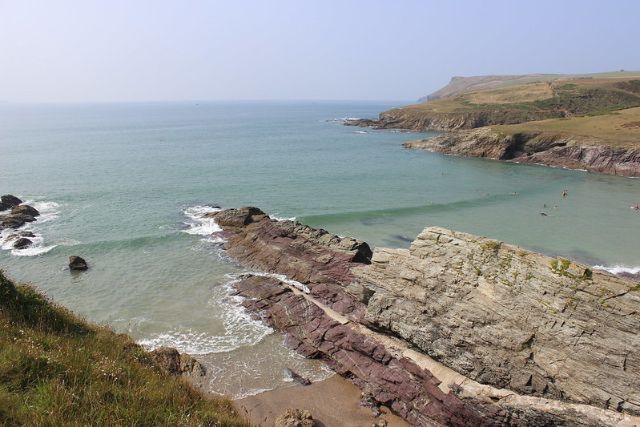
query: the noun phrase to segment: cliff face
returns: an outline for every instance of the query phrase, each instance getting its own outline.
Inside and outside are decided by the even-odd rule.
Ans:
[[[422,149],[447,154],[507,160],[519,163],[541,164],[625,176],[640,176],[640,149],[611,147],[603,144],[594,138],[562,135],[537,132],[505,134],[489,128],[482,128],[469,131],[453,132],[422,140],[410,141],[403,144],[405,148]]]
[[[632,425],[640,423],[640,372],[640,296],[638,284],[561,259],[554,259],[495,241],[439,228],[427,228],[413,243],[409,250],[378,249],[372,254],[364,242],[339,237],[289,221],[276,222],[254,207],[214,214],[227,240],[227,251],[245,265],[298,279],[299,283],[284,278],[250,274],[237,284],[237,292],[246,298],[243,305],[274,327],[286,333],[288,345],[308,357],[322,358],[337,372],[350,378],[377,401],[388,405],[414,425]]]
[[[640,293],[637,285],[620,278],[592,271],[588,267],[560,259],[554,259],[495,241],[439,228],[426,228],[407,250],[380,249],[375,252],[371,266],[355,269],[359,282],[375,291],[367,304],[366,320],[392,331],[447,366],[481,383],[509,389],[524,394],[590,404],[640,414],[640,375],[631,372],[640,372],[640,340],[636,334],[640,323]]]
[[[381,113],[378,120],[362,119],[344,121],[347,126],[372,127],[378,129],[399,129],[423,132],[427,130],[438,130],[447,131],[463,129],[472,129],[484,126],[494,125],[513,124],[544,119],[565,117],[562,111],[529,111],[494,109],[460,112],[425,112],[418,109],[406,108],[394,109]]]

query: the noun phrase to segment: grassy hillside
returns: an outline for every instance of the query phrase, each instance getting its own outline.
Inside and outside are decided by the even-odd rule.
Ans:
[[[51,303],[29,286],[16,286],[0,272],[0,425],[63,426],[67,425],[180,426],[247,426],[246,422],[235,413],[229,400],[222,398],[206,398],[183,380],[163,374],[153,363],[147,353],[127,336],[117,334],[106,328],[88,324],[65,309]]]
[[[513,80],[505,82],[504,87],[468,92],[456,96],[418,104],[401,108],[428,113],[442,113],[484,111],[503,111],[544,112],[557,117],[574,115],[599,114],[620,109],[640,106],[640,74],[634,77],[624,74],[623,76],[609,77],[583,77],[557,78],[551,81],[545,80],[528,82],[523,84],[513,84]]]
[[[612,147],[640,148],[640,108],[630,108],[601,115],[565,118],[528,122],[514,125],[492,126],[492,128],[505,134],[528,133],[536,133],[540,132],[550,134],[563,136],[579,136],[589,138],[597,138],[600,142]]]
[[[596,74],[585,76],[534,75],[518,76],[492,76],[468,78],[472,83],[465,85],[457,81],[452,87],[442,88],[441,95],[451,94],[443,98],[392,109],[381,113],[378,120],[363,119],[347,121],[346,125],[361,126],[373,126],[377,128],[395,128],[419,131],[432,130],[449,130],[472,129],[486,126],[509,125],[542,120],[567,118],[579,116],[596,116],[626,109],[640,107],[640,73],[620,72]]]

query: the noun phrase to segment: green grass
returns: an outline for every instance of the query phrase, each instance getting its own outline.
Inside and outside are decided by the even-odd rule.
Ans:
[[[0,272],[0,425],[55,426],[103,425],[116,426],[246,426],[247,422],[236,413],[228,399],[220,397],[206,398],[183,379],[169,376],[161,372],[145,351],[128,336],[115,333],[107,328],[89,324],[65,309],[50,302],[32,288],[26,285],[16,286]]]
[[[640,108],[630,108],[625,110],[594,116],[573,117],[565,119],[556,119],[536,121],[512,125],[491,126],[493,129],[503,134],[530,133],[540,133],[552,135],[586,137],[595,139],[593,143],[600,143],[614,147],[635,148],[640,147]]]
[[[417,123],[445,118],[458,124],[457,118],[476,117],[476,120],[467,121],[473,126],[502,125],[580,116],[599,116],[631,108],[640,107],[640,80],[636,74],[620,73],[607,77],[596,75],[590,78],[557,76],[554,80],[523,83],[500,88],[459,94],[451,97],[393,109],[382,113],[382,117],[390,118],[390,122],[409,123]]]

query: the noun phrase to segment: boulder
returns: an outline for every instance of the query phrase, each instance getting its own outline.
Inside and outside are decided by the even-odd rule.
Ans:
[[[32,245],[33,242],[27,238],[23,237],[22,237],[18,239],[13,243],[13,248],[16,249],[24,249]]]
[[[301,385],[306,386],[311,384],[311,381],[307,378],[302,376],[296,372],[291,369],[287,368],[285,368],[285,373],[295,382]]]
[[[267,216],[260,209],[253,207],[246,207],[238,209],[230,209],[214,213],[214,217],[217,224],[223,227],[243,227],[253,222],[253,216]]]
[[[88,269],[88,265],[87,263],[82,257],[78,256],[72,256],[70,257],[69,258],[69,266],[70,270],[75,271],[84,271]]]
[[[149,353],[150,354],[154,362],[162,371],[171,375],[187,375],[202,376],[206,375],[206,370],[204,366],[188,354],[180,354],[175,348],[167,347],[161,347]]]
[[[11,215],[27,215],[33,217],[39,216],[40,215],[39,211],[31,206],[27,205],[18,205],[20,206],[16,206],[12,207],[11,211]]]
[[[0,217],[0,229],[4,228],[8,228],[15,229],[21,227],[26,223],[36,221],[36,219],[32,216],[24,214],[11,214]]]
[[[314,427],[316,424],[311,414],[308,410],[294,409],[288,409],[276,419],[275,423],[275,427]]]
[[[12,195],[4,195],[0,197],[0,211],[6,210],[18,205],[22,204],[22,200]]]

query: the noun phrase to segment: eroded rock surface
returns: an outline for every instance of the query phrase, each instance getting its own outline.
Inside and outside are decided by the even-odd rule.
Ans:
[[[640,177],[640,150],[620,147],[610,147],[594,138],[540,133],[527,133],[503,134],[490,128],[484,128],[468,131],[449,132],[432,138],[407,142],[403,144],[405,148],[422,149],[447,154],[505,160],[521,163],[538,164],[576,169],[582,169],[594,172],[625,176]]]
[[[311,414],[308,410],[298,409],[288,409],[276,419],[275,423],[275,427],[312,427],[317,426]]]
[[[404,338],[435,359],[478,382],[527,394],[596,405],[640,415],[640,285],[608,274],[592,271],[588,267],[562,259],[554,259],[495,241],[433,227],[420,234],[409,249],[377,249],[370,267],[354,269],[361,282],[375,291],[367,306],[366,319]]]
[[[302,292],[288,279],[249,274],[236,284],[237,293],[245,298],[243,305],[273,327],[287,334],[287,344],[307,357],[322,358],[335,371],[351,379],[378,402],[389,406],[414,425],[637,425],[640,420],[633,416],[640,414],[640,285],[563,259],[554,259],[492,240],[433,227],[425,229],[408,249],[377,249],[373,256],[364,242],[342,238],[289,221],[275,221],[254,207],[221,211],[215,217],[228,240],[226,246],[230,254],[246,265],[293,278],[304,285]]]
[[[205,367],[188,354],[180,354],[175,348],[167,347],[161,347],[155,350],[154,350],[149,353],[153,360],[160,369],[171,375],[183,375],[204,376],[206,373]]]

